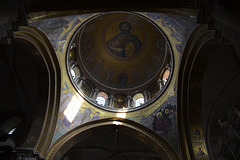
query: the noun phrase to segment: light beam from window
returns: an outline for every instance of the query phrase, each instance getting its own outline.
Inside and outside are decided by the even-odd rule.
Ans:
[[[72,122],[76,116],[76,115],[79,110],[81,106],[83,101],[81,101],[75,96],[77,95],[74,95],[70,102],[69,103],[69,104],[66,109],[65,108],[64,114],[68,120],[68,121],[72,123]]]

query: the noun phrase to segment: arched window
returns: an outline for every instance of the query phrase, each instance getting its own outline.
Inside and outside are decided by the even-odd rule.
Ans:
[[[80,70],[78,66],[73,66],[75,67],[70,68],[70,72],[73,79],[74,80],[75,80],[79,78],[81,74],[80,75]]]
[[[168,79],[170,74],[170,70],[168,69],[167,68],[164,72],[163,77],[162,75],[162,79],[164,83],[164,85],[165,85]]]
[[[143,103],[144,105],[145,100],[144,102],[144,97],[142,93],[138,93],[133,96],[133,100],[135,105],[133,106],[137,107],[142,105]]]
[[[84,81],[83,82],[81,88],[82,91],[85,95],[89,97],[91,94],[92,90],[94,87],[91,82],[92,81],[86,80]]]
[[[141,106],[143,103],[144,105],[144,98],[142,97],[140,98],[138,98],[135,102],[136,107]]]
[[[106,102],[108,98],[108,95],[104,92],[99,92],[97,97],[96,100],[97,104],[104,106],[106,105]]]
[[[97,97],[96,102],[97,100],[97,104],[104,106],[105,106],[106,102],[106,100],[102,97]]]
[[[71,73],[73,79],[77,78],[76,77],[75,71],[72,69],[70,69],[70,73]]]

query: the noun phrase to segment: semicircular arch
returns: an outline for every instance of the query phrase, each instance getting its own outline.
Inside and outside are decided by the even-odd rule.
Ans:
[[[75,145],[83,140],[83,139],[88,138],[89,134],[84,134],[85,132],[96,129],[96,128],[110,126],[120,126],[124,127],[133,131],[134,132],[128,132],[129,135],[134,138],[146,144],[150,149],[154,151],[156,155],[157,155],[163,159],[174,160],[179,160],[179,158],[176,152],[166,140],[151,130],[137,123],[130,120],[119,118],[109,118],[105,119],[89,122],[82,125],[73,129],[65,134],[56,141],[49,150],[47,157],[47,159],[51,160],[54,159],[61,159],[66,152]],[[92,135],[95,132],[91,132]]]

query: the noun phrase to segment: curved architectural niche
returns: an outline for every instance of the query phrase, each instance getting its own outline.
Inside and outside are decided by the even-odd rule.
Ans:
[[[60,67],[54,50],[50,42],[46,36],[38,29],[34,27],[26,26],[21,26],[18,31],[14,33],[15,38],[14,40],[21,44],[26,44],[25,48],[27,48],[34,58],[32,59],[37,67],[41,68],[37,74],[42,78],[38,80],[40,84],[38,84],[38,91],[37,95],[42,100],[37,100],[36,105],[32,108],[32,112],[28,111],[31,115],[33,113],[32,124],[30,130],[28,130],[28,135],[25,142],[21,147],[24,148],[34,148],[34,153],[38,153],[40,157],[46,156],[48,147],[51,143],[50,139],[52,138],[54,131],[54,127],[51,127],[56,125],[56,120],[58,112],[58,108],[60,100],[61,82],[61,78]],[[34,60],[35,57],[36,63]],[[46,125],[49,123],[50,125]]]
[[[162,94],[169,84],[173,71],[173,56],[170,44],[164,34],[159,27],[147,18],[132,12],[108,12],[96,16],[90,19],[82,25],[78,29],[73,36],[69,44],[66,58],[67,70],[72,83],[80,94],[92,104],[103,109],[113,111],[132,111],[143,107],[154,101]]]
[[[206,140],[203,133],[203,118],[202,113],[206,114],[206,112],[203,112],[202,109],[203,104],[202,97],[203,96],[201,87],[202,83],[203,73],[205,72],[209,59],[210,54],[209,50],[213,49],[213,45],[217,45],[218,40],[215,38],[216,34],[214,30],[209,30],[207,25],[198,25],[192,32],[187,43],[184,51],[182,60],[181,65],[179,70],[178,89],[177,97],[178,105],[179,106],[177,111],[178,115],[178,124],[179,136],[179,141],[182,159],[210,159],[208,153],[206,145]]]
[[[126,119],[118,118],[108,118],[106,119],[98,120],[87,123],[77,127],[68,132],[58,139],[50,148],[46,159],[51,160],[59,160],[86,159],[84,160],[93,159],[107,159],[111,160],[116,159],[122,159],[126,160],[133,159],[144,160],[142,159],[155,160],[180,160],[176,152],[166,140],[151,130],[135,122]]]

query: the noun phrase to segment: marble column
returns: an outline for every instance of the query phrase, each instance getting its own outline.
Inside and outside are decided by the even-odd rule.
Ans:
[[[91,92],[89,97],[93,97],[94,93],[95,90],[93,89],[91,89]]]
[[[108,106],[112,108],[114,108],[114,95],[110,95],[109,98],[109,105]]]
[[[93,93],[92,98],[94,100],[96,100],[98,95],[99,91],[96,87]]]
[[[144,99],[144,103],[146,103],[148,100],[148,92],[146,91],[143,92]]]
[[[163,81],[164,80],[160,79],[158,80],[158,84],[160,91],[162,90],[164,85],[163,86]]]
[[[78,84],[78,86],[81,90],[82,85],[85,80],[85,78],[84,77],[80,77],[77,84]]]
[[[131,104],[132,99],[131,96],[127,96],[127,108],[131,108],[132,107]]]
[[[147,93],[148,97],[148,101],[151,100],[151,96],[150,92]]]

